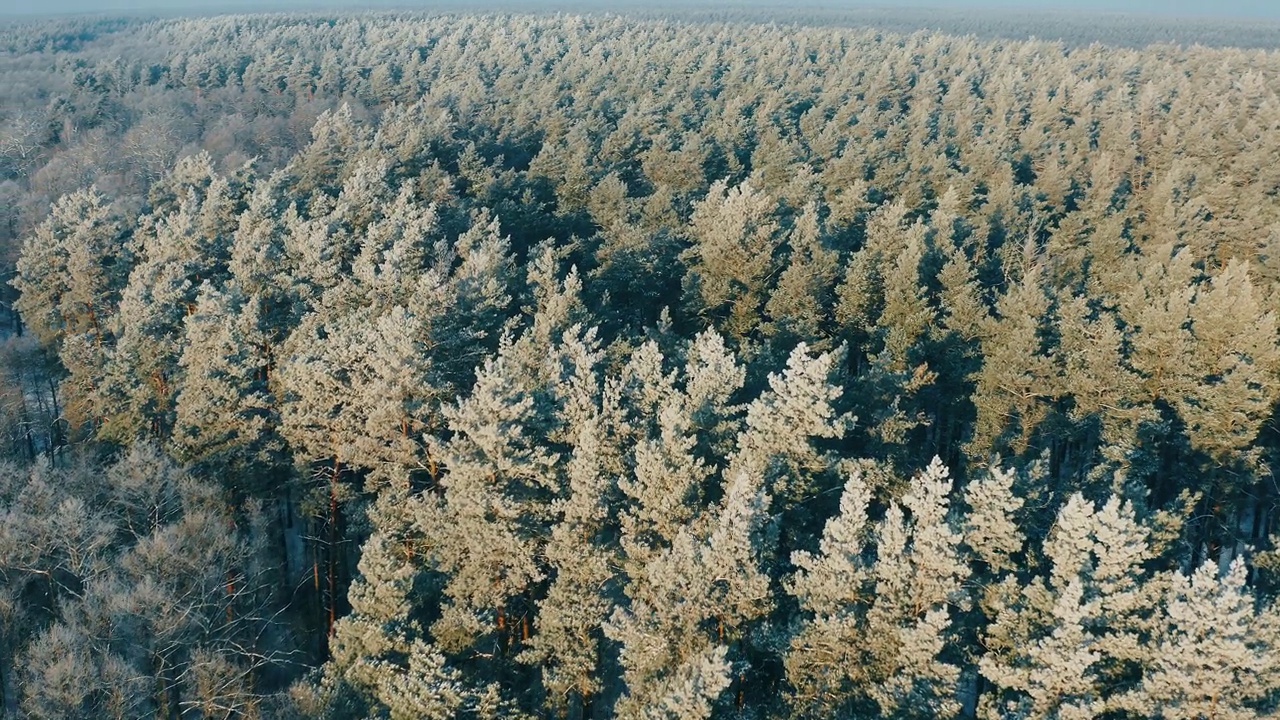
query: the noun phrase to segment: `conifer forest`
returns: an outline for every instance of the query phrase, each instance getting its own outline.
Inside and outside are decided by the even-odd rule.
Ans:
[[[1031,32],[951,15],[922,30],[807,14],[789,23],[748,10],[700,12],[361,12],[31,19],[0,22],[0,676],[0,719],[152,720],[779,720],[787,718],[1237,720],[1280,717],[1280,32],[1275,28],[1161,28],[1081,19]]]

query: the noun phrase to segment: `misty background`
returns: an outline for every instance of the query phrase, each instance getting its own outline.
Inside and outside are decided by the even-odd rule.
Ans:
[[[0,0],[0,15],[28,15],[133,11],[176,13],[289,9],[359,9],[363,8],[450,9],[522,8],[543,10],[620,9],[624,6],[645,7],[652,3],[621,3],[598,0],[567,2],[563,0],[506,0],[502,2],[414,2],[410,0],[272,0],[265,2],[258,0]],[[1209,4],[1201,0],[1051,0],[903,0],[894,3],[846,1],[842,2],[803,2],[786,4],[796,8],[831,10],[846,8],[917,8],[1042,11],[1085,13],[1116,13],[1165,16],[1280,19],[1280,4],[1272,0],[1223,0]],[[784,4],[756,2],[720,2],[704,0],[680,5],[711,9],[737,9],[745,7],[765,7],[782,12]]]

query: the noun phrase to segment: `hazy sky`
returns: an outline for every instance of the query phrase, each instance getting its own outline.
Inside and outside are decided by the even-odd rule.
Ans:
[[[1280,0],[899,0],[895,2],[883,0],[798,0],[795,4],[809,6],[877,6],[1009,8],[1115,12],[1167,15],[1280,18]],[[429,0],[291,0],[134,0],[0,0],[0,14],[28,14],[102,11],[128,9],[160,10],[247,9],[269,5],[275,7],[351,6],[366,7],[371,5],[407,7],[431,7],[434,3]],[[487,2],[477,3],[483,5],[527,3],[552,8],[565,3],[554,0],[509,0],[503,3]],[[689,6],[735,5],[723,0],[692,0]],[[585,4],[608,7],[608,2],[587,0]],[[452,7],[466,3],[455,1],[446,3]],[[781,7],[785,3],[775,3],[773,7]]]

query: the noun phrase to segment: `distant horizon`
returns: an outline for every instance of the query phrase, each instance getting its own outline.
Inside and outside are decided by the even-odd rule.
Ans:
[[[642,3],[614,3],[601,0],[490,0],[472,3],[461,0],[428,1],[394,0],[208,0],[0,0],[0,16],[29,17],[108,13],[113,14],[129,13],[198,14],[253,11],[418,10],[474,8],[481,11],[495,8],[546,11],[581,11],[666,9],[668,2]],[[1184,18],[1234,20],[1280,20],[1280,4],[1271,0],[1224,0],[1206,8],[1202,0],[1078,0],[1071,2],[1056,0],[903,0],[896,2],[849,0],[834,2],[811,0],[790,4],[797,10],[887,9],[993,12],[1015,10],[1029,12],[1066,13],[1076,15],[1133,15],[1169,19]],[[756,1],[693,0],[679,5],[685,10],[762,9],[785,12],[786,6]]]

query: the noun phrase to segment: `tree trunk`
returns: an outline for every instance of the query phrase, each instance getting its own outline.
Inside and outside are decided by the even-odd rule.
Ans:
[[[337,578],[338,546],[337,542],[338,532],[339,513],[337,487],[341,470],[341,465],[340,461],[335,460],[329,490],[328,567],[328,609],[326,638],[332,637],[336,621],[337,599]]]
[[[157,701],[157,718],[161,720],[177,720],[179,716],[179,699],[177,693],[176,681],[172,680],[169,676],[171,669],[162,656],[158,656],[154,659],[156,663]]]
[[[56,449],[62,445],[62,439],[61,410],[59,406],[57,385],[51,376],[47,380],[50,391],[50,398],[52,410],[52,423],[49,429],[50,433],[48,449],[47,450],[51,465],[54,465],[55,453]]]
[[[11,686],[11,672],[8,666],[9,654],[7,627],[0,623],[0,718],[17,717],[17,699]]]
[[[320,572],[320,549],[319,520],[312,517],[309,522],[310,526],[318,532],[310,533],[310,540],[309,544],[311,549],[313,590],[310,595],[311,601],[307,604],[309,612],[315,612],[316,629],[323,627],[325,614],[324,595],[322,588]],[[328,651],[328,638],[326,634],[318,632],[317,653],[317,657],[322,660],[326,660]]]
[[[23,438],[28,462],[34,463],[36,458],[36,447],[33,429],[34,425],[33,416],[27,403],[26,398],[26,388],[24,382],[19,382],[19,396],[21,412],[21,425],[23,429]]]
[[[281,541],[287,587],[297,587],[306,581],[306,543],[302,529],[305,520],[298,515],[291,491],[278,498],[277,502],[281,532]]]
[[[496,628],[501,649],[505,652],[509,646],[509,639],[507,633],[507,626],[505,608],[498,607],[496,617]]]

